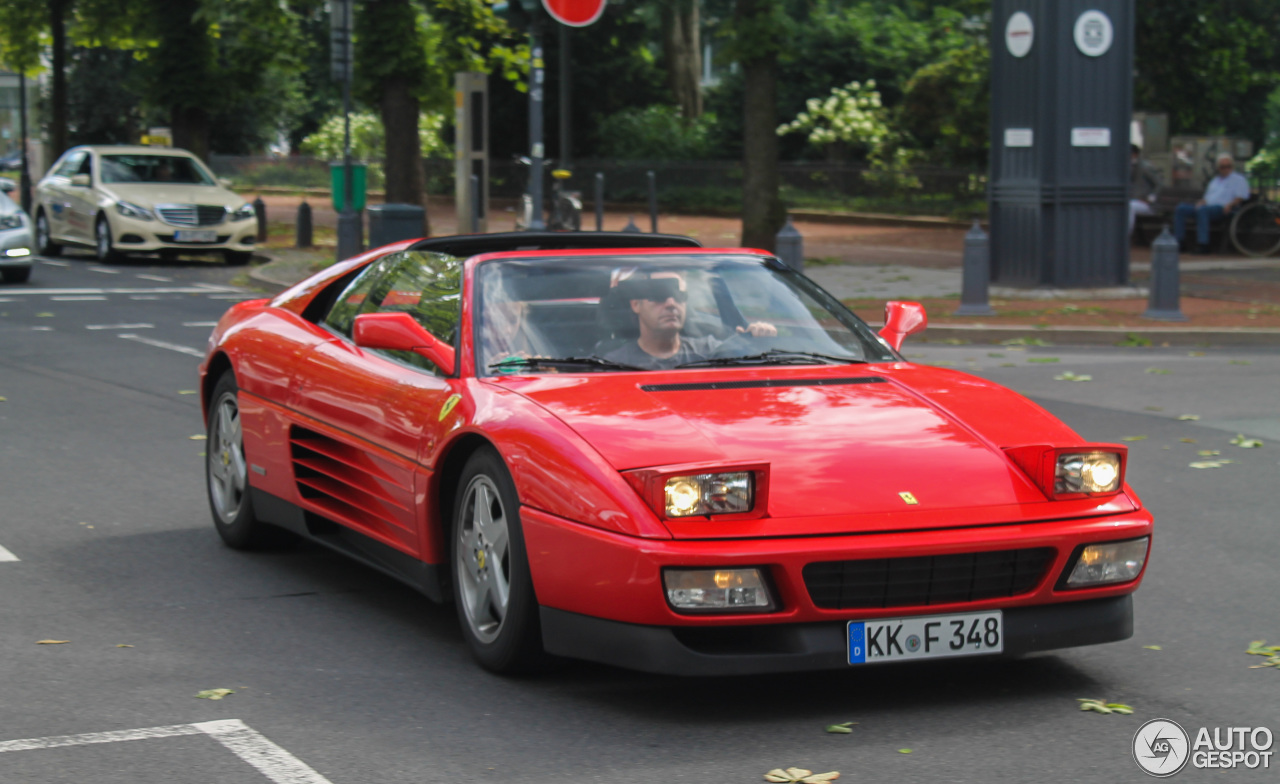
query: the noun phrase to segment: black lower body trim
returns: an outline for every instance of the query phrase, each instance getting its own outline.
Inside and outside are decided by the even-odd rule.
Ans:
[[[407,584],[436,602],[444,602],[448,595],[444,588],[443,571],[440,565],[426,563],[378,541],[332,521],[304,510],[298,506],[270,493],[250,487],[253,508],[260,519],[339,552]]]
[[[678,675],[735,675],[847,668],[845,622],[717,627],[663,627],[629,624],[542,607],[541,618],[544,646],[548,653],[600,662],[642,671]],[[1005,655],[1126,640],[1133,634],[1133,608],[1131,594],[1122,597],[1004,609]]]

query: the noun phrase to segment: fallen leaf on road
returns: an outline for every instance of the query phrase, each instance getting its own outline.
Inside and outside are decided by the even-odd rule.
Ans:
[[[7,398],[3,396],[0,396],[0,402],[7,402]]]
[[[41,312],[36,314],[36,317],[43,318],[54,317],[55,314],[51,312]]]
[[[1150,367],[1145,370],[1145,373],[1149,374],[1162,375],[1167,375],[1172,373],[1172,370]]]
[[[1251,361],[1245,360],[1230,360],[1228,364],[1239,365],[1251,365]]]
[[[1189,357],[1202,357],[1206,355],[1206,352],[1200,351],[1192,351],[1187,353]]]
[[[991,358],[1004,358],[1005,355],[1002,353],[990,352],[986,355]]]
[[[1027,363],[1056,363],[1060,362],[1060,358],[1054,357],[1031,357],[1027,358]]]
[[[1145,649],[1157,651],[1162,650],[1162,646],[1158,645],[1147,645],[1142,647]]]
[[[1133,710],[1131,706],[1118,703],[1107,703],[1102,700],[1091,698],[1077,698],[1080,703],[1080,709],[1084,711],[1091,711],[1103,714],[1110,714],[1114,713],[1125,714],[1132,714]]]
[[[57,640],[48,639],[44,640],[39,640],[36,644],[46,645],[65,644],[71,642],[68,640]]]
[[[1220,450],[1199,450],[1197,453],[1199,456],[1210,457],[1220,455]]]
[[[1136,435],[1132,436],[1125,436],[1120,440],[1128,442],[1147,440],[1147,435]]]
[[[1177,420],[1182,421],[1197,421],[1201,418],[1199,415],[1189,414],[1182,414],[1177,417]]]
[[[1223,466],[1223,461],[1198,461],[1190,463],[1188,467],[1199,469],[1204,469],[1219,468]]]
[[[1051,345],[1046,341],[1040,338],[1028,337],[1020,337],[1006,340],[1002,342],[1002,345],[1009,346],[1046,346]]]
[[[1067,371],[1054,377],[1055,380],[1060,380],[1078,382],[1087,382],[1092,381],[1092,376],[1085,374],[1077,374],[1071,371]]]
[[[843,722],[843,723],[828,725],[824,728],[826,732],[836,734],[848,734],[852,733],[851,726],[857,724],[857,722]]]
[[[236,693],[233,690],[222,688],[201,691],[194,696],[197,698],[216,700],[222,700],[225,696]]]
[[[1017,367],[1016,363],[1002,363],[1001,362],[1000,367]]]
[[[1238,434],[1228,442],[1243,448],[1259,448],[1263,446],[1263,442],[1257,439],[1247,438],[1242,434]]]
[[[189,437],[189,440],[197,440],[195,441],[203,440],[207,440],[207,436],[203,434],[197,434]]]
[[[1145,406],[1143,410],[1152,411],[1158,412],[1163,411],[1163,407],[1157,406]]]
[[[1259,655],[1268,657],[1267,661],[1261,664],[1249,666],[1252,669],[1271,667],[1280,668],[1280,645],[1272,646],[1266,646],[1266,640],[1258,640],[1250,643],[1246,653],[1252,655]]]
[[[1185,443],[1193,444],[1197,443],[1197,439],[1184,437],[1179,439],[1180,442]]]
[[[913,750],[908,748],[898,749],[898,753],[903,754],[911,754]]]
[[[826,773],[815,774],[808,770],[793,767],[785,770],[781,769],[774,769],[764,775],[764,780],[781,784],[790,784],[796,782],[803,784],[818,784],[839,778],[839,772],[834,771]]]
[[[198,390],[179,390],[178,393],[180,395],[193,395],[198,394]]]
[[[114,647],[121,648],[131,648],[135,647],[135,646],[128,644],[118,644]]]

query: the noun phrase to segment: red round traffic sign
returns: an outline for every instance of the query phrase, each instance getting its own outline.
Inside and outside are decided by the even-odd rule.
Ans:
[[[543,6],[554,19],[568,26],[579,27],[587,26],[597,21],[603,12],[607,0],[542,0]]]

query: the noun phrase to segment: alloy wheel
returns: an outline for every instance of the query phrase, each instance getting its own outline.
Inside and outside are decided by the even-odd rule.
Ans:
[[[234,394],[226,394],[219,400],[212,420],[207,443],[207,453],[210,496],[213,508],[223,524],[230,525],[236,522],[242,508],[243,499],[247,489],[247,464],[244,457],[242,433],[238,408]]]
[[[458,527],[455,568],[458,572],[458,582],[463,606],[468,623],[477,638],[484,643],[491,643],[497,638],[508,613],[511,571],[509,548],[509,525],[497,486],[489,476],[482,474],[473,478],[466,490]]]

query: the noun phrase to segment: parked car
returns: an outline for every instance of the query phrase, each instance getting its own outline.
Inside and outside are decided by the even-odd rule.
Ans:
[[[215,327],[199,375],[208,439],[206,480],[215,528],[230,547],[255,547],[279,527],[333,548],[456,606],[465,638],[481,664],[500,673],[530,669],[548,653],[656,672],[705,675],[833,668],[944,657],[1008,654],[1120,640],[1132,635],[1132,595],[1143,577],[1154,519],[1125,481],[1126,447],[1088,441],[1027,398],[979,377],[906,361],[898,351],[905,337],[926,327],[925,311],[916,303],[890,302],[878,333],[810,280],[761,250],[700,248],[674,237],[589,232],[498,234],[399,242],[340,263],[279,295],[233,305]]]
[[[253,207],[221,184],[197,157],[182,149],[126,146],[81,146],[67,150],[39,183],[36,192],[35,217],[38,251],[45,255],[58,255],[65,244],[92,247],[99,261],[108,262],[127,252],[220,251],[229,265],[247,264],[252,255],[258,227]]]
[[[5,283],[20,283],[29,280],[33,264],[32,249],[33,245],[30,221],[19,205],[14,202],[5,190],[0,190],[0,275]]]

